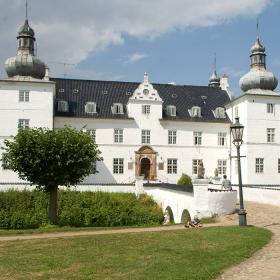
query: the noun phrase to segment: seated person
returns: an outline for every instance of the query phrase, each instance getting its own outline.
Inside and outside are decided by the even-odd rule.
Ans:
[[[222,182],[222,191],[223,189],[226,190],[232,190],[231,182],[228,178],[227,180],[227,176],[225,175],[222,177],[224,178]]]
[[[193,220],[187,222],[187,224],[185,224],[186,229],[187,228],[192,227],[202,227],[201,221],[200,220],[197,215],[195,215]]]
[[[169,225],[170,223],[170,216],[168,210],[166,210],[164,214],[164,220],[163,225]]]

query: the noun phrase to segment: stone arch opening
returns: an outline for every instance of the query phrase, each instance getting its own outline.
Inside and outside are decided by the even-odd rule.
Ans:
[[[181,216],[181,223],[184,223],[185,224],[189,221],[191,221],[191,217],[189,211],[186,209],[184,209]]]
[[[141,176],[144,176],[144,179],[149,179],[150,177],[150,175],[151,163],[149,158],[142,158],[141,161],[141,169],[140,167],[141,171],[140,172]]]
[[[165,210],[166,211],[168,211],[170,218],[170,223],[174,223],[174,215],[172,210],[170,206],[167,206]]]

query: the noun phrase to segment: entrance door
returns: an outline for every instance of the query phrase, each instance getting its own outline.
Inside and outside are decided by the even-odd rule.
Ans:
[[[151,163],[149,159],[147,158],[143,158],[141,161],[141,173],[140,173],[143,177],[144,175],[144,179],[150,179],[150,171]]]

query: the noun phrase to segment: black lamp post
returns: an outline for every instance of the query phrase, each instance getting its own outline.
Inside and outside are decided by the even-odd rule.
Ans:
[[[240,154],[240,146],[241,146],[243,142],[242,137],[243,139],[243,134],[244,126],[239,123],[239,117],[235,117],[235,123],[231,125],[230,129],[232,134],[233,139],[233,143],[236,147],[237,151],[238,169],[239,189],[240,211],[239,209],[239,225],[242,226],[247,226],[246,211],[244,208],[243,196],[242,185],[241,169]]]

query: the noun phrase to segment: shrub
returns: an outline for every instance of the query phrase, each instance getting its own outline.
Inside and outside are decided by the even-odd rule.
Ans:
[[[181,177],[180,178],[177,182],[177,184],[182,185],[188,186],[192,186],[192,181],[191,177],[186,174],[182,173]]]
[[[103,227],[108,226],[127,226],[156,225],[161,224],[163,220],[163,215],[161,209],[152,198],[147,195],[141,195],[138,199],[134,194],[124,193],[83,192],[69,191],[59,191],[58,198],[59,209],[58,214],[58,224],[61,226],[74,226],[76,227],[89,226]],[[36,228],[48,225],[48,198],[45,193],[37,190],[31,191],[18,191],[12,190],[5,192],[0,192],[0,228],[9,229],[19,229]]]

